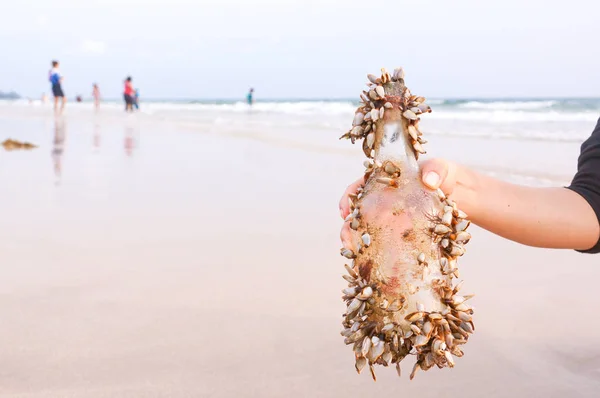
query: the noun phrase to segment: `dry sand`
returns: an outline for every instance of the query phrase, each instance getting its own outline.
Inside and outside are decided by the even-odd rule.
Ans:
[[[52,156],[54,126],[51,119],[22,120],[2,118],[0,124],[2,140],[9,137],[37,142],[41,147],[29,152],[0,152],[0,196],[2,200],[0,290],[0,397],[433,397],[600,397],[600,321],[597,316],[599,256],[523,247],[475,228],[468,251],[460,263],[465,292],[474,293],[476,331],[453,369],[433,369],[408,381],[412,360],[403,364],[404,377],[398,379],[393,368],[379,368],[377,383],[367,374],[356,375],[351,350],[340,335],[342,311],[341,291],[345,286],[338,233],[341,223],[336,203],[345,187],[362,170],[360,154],[330,153],[286,146],[276,142],[172,128],[167,124],[141,125],[133,119],[105,122],[67,122],[59,185]],[[131,141],[136,145],[128,156],[126,148]]]

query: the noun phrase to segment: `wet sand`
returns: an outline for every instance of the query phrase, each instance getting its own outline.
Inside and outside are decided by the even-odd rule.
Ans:
[[[368,373],[355,374],[352,351],[340,337],[344,262],[339,255],[341,219],[336,205],[346,185],[360,175],[362,159],[357,151],[324,151],[236,134],[220,134],[218,129],[192,130],[168,122],[150,123],[127,116],[68,120],[56,126],[52,118],[0,118],[1,141],[9,137],[34,142],[40,147],[31,151],[0,152],[0,195],[2,202],[0,289],[0,359],[0,397],[381,397],[385,396],[436,397],[597,397],[600,390],[600,347],[597,288],[599,258],[568,251],[544,250],[516,245],[476,228],[460,265],[465,292],[474,293],[476,331],[453,369],[432,369],[408,381],[412,360],[403,363],[403,377],[398,379],[393,368],[377,368],[378,381],[374,383]]]

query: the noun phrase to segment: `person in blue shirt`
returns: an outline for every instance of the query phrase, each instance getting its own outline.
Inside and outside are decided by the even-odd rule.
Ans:
[[[59,70],[59,62],[53,59],[52,64],[52,68],[49,72],[49,81],[51,82],[53,97],[54,95],[54,111],[56,112],[58,109],[58,104],[60,98],[61,100],[61,107],[60,109],[61,113],[65,106],[66,100],[62,87],[63,77]]]
[[[134,100],[133,104],[136,110],[139,110],[139,90],[137,87],[134,92]]]
[[[247,95],[247,101],[250,106],[253,104],[253,95],[254,89],[252,88],[251,87]]]

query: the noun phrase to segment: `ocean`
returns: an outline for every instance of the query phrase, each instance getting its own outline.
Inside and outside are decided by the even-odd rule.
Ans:
[[[489,98],[442,99],[434,98],[427,101],[432,106],[432,113],[422,116],[421,127],[429,142],[427,146],[428,156],[440,156],[477,168],[486,173],[518,182],[536,185],[567,184],[576,170],[576,163],[581,143],[590,135],[600,116],[600,98],[545,98],[541,99]],[[160,123],[197,133],[228,134],[241,138],[260,140],[301,150],[357,157],[357,165],[362,163],[360,147],[337,139],[350,128],[354,111],[359,104],[357,99],[297,99],[257,100],[251,109],[243,100],[145,100],[140,100],[140,112],[134,115],[124,115],[122,100],[103,101],[99,113],[94,113],[91,101],[79,103],[69,101],[65,116],[78,123],[100,119],[105,123],[121,123],[123,118],[135,117],[141,132],[145,123]],[[51,104],[24,100],[1,100],[0,105],[0,118],[3,113],[12,117],[52,117]]]

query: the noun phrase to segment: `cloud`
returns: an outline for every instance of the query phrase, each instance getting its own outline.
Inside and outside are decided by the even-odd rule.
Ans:
[[[106,43],[101,41],[87,40],[81,41],[80,49],[83,53],[93,55],[103,55],[106,51]]]

